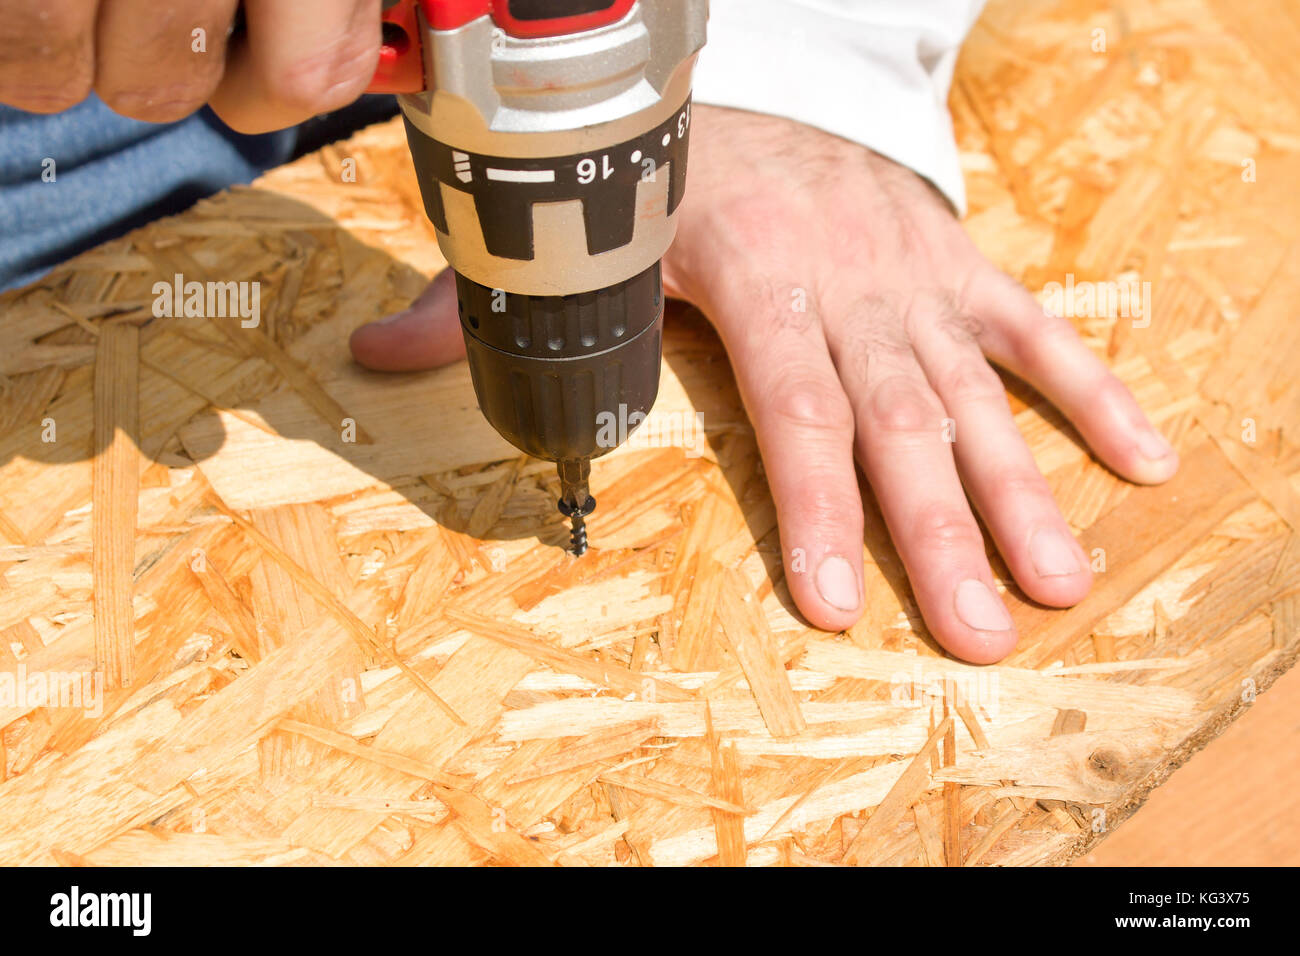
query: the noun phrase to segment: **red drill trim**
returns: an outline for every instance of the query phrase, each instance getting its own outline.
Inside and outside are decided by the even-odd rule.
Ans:
[[[627,16],[637,0],[617,0],[607,9],[577,15],[537,20],[518,20],[510,14],[508,0],[492,0],[492,14],[494,21],[507,33],[518,38],[533,38],[565,35],[583,32],[617,22]]]
[[[604,10],[564,17],[534,20],[520,20],[510,14],[508,0],[400,0],[382,14],[383,23],[389,24],[374,77],[367,91],[379,93],[413,93],[426,89],[419,21],[416,14],[417,5],[430,29],[441,31],[456,29],[489,14],[496,24],[509,35],[521,38],[540,38],[584,32],[617,22],[627,16],[637,0],[616,0]]]
[[[415,0],[402,0],[382,13],[381,21],[387,25],[376,71],[367,91],[377,93],[415,93],[425,89],[422,48]]]
[[[426,19],[434,30],[448,30],[457,28],[489,13],[496,24],[511,36],[522,38],[548,37],[582,32],[611,24],[623,19],[635,4],[636,0],[616,0],[606,9],[577,15],[531,20],[520,20],[511,15],[508,0],[418,0]]]
[[[419,4],[430,27],[435,30],[453,30],[491,12],[492,0],[419,0]]]

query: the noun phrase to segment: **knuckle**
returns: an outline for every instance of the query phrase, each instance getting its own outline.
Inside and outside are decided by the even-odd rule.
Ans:
[[[848,304],[835,310],[850,320],[837,324],[837,363],[861,390],[870,383],[914,367],[917,359],[900,311],[900,297],[890,293],[871,294],[863,296],[844,296],[842,289],[831,288],[830,295],[834,300]]]
[[[120,114],[151,122],[165,122],[180,119],[202,106],[216,88],[224,70],[225,27],[206,15],[196,23],[175,5],[162,4],[154,16],[143,21],[118,6],[107,5],[99,22],[95,90],[106,105]],[[193,48],[194,33],[203,29],[207,45],[202,53]]]
[[[1070,320],[1064,317],[1052,315],[1044,313],[1023,320],[1014,331],[1017,346],[1026,358],[1049,358],[1057,354],[1062,346],[1074,346],[1081,343],[1078,334]]]
[[[854,425],[852,411],[842,389],[810,374],[785,379],[771,394],[771,407],[773,412],[787,423],[801,430],[850,434]]]
[[[147,87],[129,86],[117,88],[101,88],[97,91],[101,99],[114,111],[137,119],[154,122],[164,122],[183,118],[202,106],[211,93],[216,83],[205,77],[196,77],[174,84]]]
[[[59,91],[76,88],[85,80],[85,92],[89,92],[93,71],[93,60],[90,30],[93,20],[93,6],[87,11],[84,4],[64,2],[46,2],[22,11],[6,10],[0,21],[0,85],[6,98],[14,91],[26,93],[33,98],[66,96]],[[57,77],[58,81],[50,82],[48,77]]]
[[[1022,283],[1006,271],[993,265],[981,257],[974,268],[967,272],[958,286],[958,299],[964,306],[970,304],[976,299],[988,298],[1001,300],[1006,299],[1024,302],[1027,295],[1032,302],[1032,299]]]
[[[867,414],[872,428],[884,432],[910,432],[935,430],[937,435],[945,414],[929,391],[907,376],[893,375],[879,382],[872,391],[867,404]]]
[[[830,489],[834,483],[829,475],[821,479],[813,478],[800,488],[797,494],[782,502],[783,509],[801,527],[837,538],[846,533],[860,537],[861,531],[856,529],[862,524],[862,502],[856,491],[852,494],[840,493]]]
[[[293,108],[315,112],[339,105],[361,92],[373,75],[379,47],[367,36],[348,36],[340,39],[336,47],[298,60],[280,68],[270,77],[269,85],[277,98],[283,103]]]
[[[1009,329],[1010,347],[1017,361],[1025,367],[1036,370],[1041,374],[1059,375],[1060,363],[1065,356],[1073,356],[1076,350],[1084,347],[1069,319],[1043,313],[1022,319]]]
[[[88,79],[86,82],[69,83],[65,81],[55,86],[31,85],[25,83],[3,89],[0,101],[14,106],[25,111],[36,113],[58,113],[76,106],[85,100],[91,90],[91,84]]]
[[[77,105],[87,98],[93,87],[93,61],[86,48],[79,44],[63,44],[54,52],[37,44],[24,48],[15,47],[5,39],[0,39],[0,101],[31,112],[46,113],[58,112]],[[39,65],[32,62],[34,57],[40,57]]]
[[[1078,332],[1070,319],[1060,316],[1045,314],[1042,323],[1037,329],[1032,331],[1046,341],[1054,343],[1076,343],[1081,341]]]
[[[960,345],[978,346],[979,341],[985,330],[984,323],[975,315],[969,312],[961,311],[957,308],[954,300],[953,310],[941,321],[943,330],[952,340]]]
[[[993,477],[993,487],[1001,497],[1013,499],[1034,499],[1050,507],[1055,508],[1053,496],[1044,476],[1036,469],[1012,467],[996,473]]]
[[[992,404],[1009,407],[1002,381],[989,365],[982,360],[958,361],[943,378],[940,391],[949,408],[967,405]]]
[[[921,549],[932,551],[951,552],[976,548],[983,552],[983,539],[978,527],[969,512],[944,503],[935,502],[922,508],[912,522],[906,532]]]

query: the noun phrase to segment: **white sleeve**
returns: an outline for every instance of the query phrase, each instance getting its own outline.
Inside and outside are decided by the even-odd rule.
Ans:
[[[707,42],[700,55],[694,79],[694,101],[783,116],[857,142],[926,176],[964,214],[965,191],[946,101],[959,47],[983,7],[983,0],[711,0]]]

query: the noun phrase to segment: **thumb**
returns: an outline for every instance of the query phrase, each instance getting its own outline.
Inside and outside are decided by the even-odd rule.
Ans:
[[[459,320],[453,271],[447,268],[435,278],[407,309],[357,328],[351,335],[350,345],[354,358],[362,365],[378,371],[407,371],[433,368],[451,363],[465,357],[465,348]]]

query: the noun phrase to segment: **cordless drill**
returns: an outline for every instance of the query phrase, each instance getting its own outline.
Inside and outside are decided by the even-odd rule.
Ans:
[[[561,489],[558,509],[572,521],[572,549],[580,556],[587,548],[585,519],[596,507],[589,490],[590,462],[613,447],[650,412],[659,388],[663,307],[660,261],[674,235],[686,177],[692,69],[705,37],[708,0],[385,0],[383,16],[384,44],[372,91],[397,93],[425,209],[455,276],[459,313],[475,393],[485,418],[516,448],[557,465]]]

